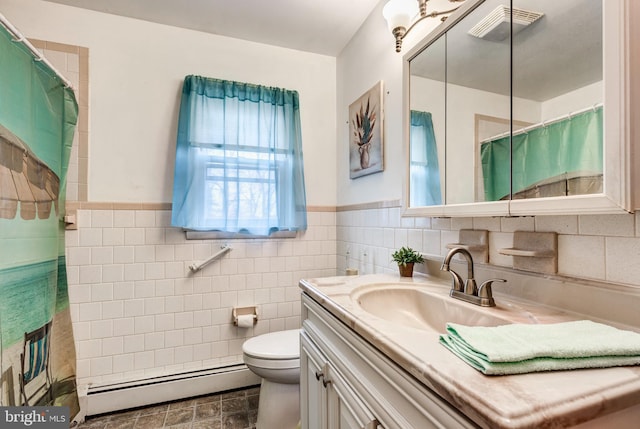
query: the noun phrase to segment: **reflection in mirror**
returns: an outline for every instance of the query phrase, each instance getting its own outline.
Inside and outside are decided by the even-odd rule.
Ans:
[[[476,201],[494,201],[508,198],[510,190],[510,171],[504,167],[510,164],[509,138],[511,123],[508,119],[477,114],[475,120],[475,137],[476,145],[475,155],[476,161],[475,165],[482,167],[476,169]],[[487,145],[486,143],[496,140],[496,136],[504,136],[503,145]],[[533,124],[527,122],[514,120],[512,126],[522,128]],[[493,191],[500,184],[505,188],[497,192]]]
[[[487,16],[492,16],[495,10],[503,7],[504,0],[486,0],[447,32],[447,175],[446,180],[447,204],[471,203],[486,200],[479,153],[478,139],[494,129],[497,123],[502,131],[508,131],[510,114],[510,52],[508,26],[498,25],[495,31],[488,31],[484,21]],[[510,167],[508,162],[494,165],[496,174],[509,174]],[[498,118],[496,122],[478,121],[482,117]],[[480,129],[476,128],[476,121],[486,125]]]
[[[443,204],[442,194],[443,190],[442,186],[444,174],[444,168],[445,142],[445,78],[446,38],[442,36],[420,54],[419,59],[411,62],[410,94],[410,178],[409,191],[411,207],[438,205]]]
[[[485,16],[502,3],[498,0],[486,0],[437,40],[410,60],[410,109],[430,112],[433,120],[437,150],[443,199],[441,203],[410,197],[410,207],[444,204],[470,203],[484,200],[482,172],[479,153],[479,140],[509,130],[510,103],[509,98],[509,45],[496,44],[489,49],[483,49],[486,42],[470,35],[469,31]],[[409,187],[412,195],[421,195],[427,182],[413,174],[413,156],[417,143],[410,134],[412,172]],[[476,125],[480,118],[496,118],[496,123],[480,120],[481,126]],[[509,173],[509,163],[498,167]]]
[[[514,199],[599,193],[603,192],[603,51],[602,0],[485,0],[453,26],[446,33],[409,61],[410,79],[410,110],[430,112],[437,155],[442,203],[455,204]],[[409,188],[411,207],[435,205],[439,202],[428,189],[434,187],[433,176],[426,175],[425,164],[437,169],[430,148],[410,135],[411,172]],[[511,16],[512,12],[514,35],[510,40]]]
[[[514,25],[513,46],[513,118],[528,125],[514,123],[511,144],[512,174],[493,181],[493,189],[485,189],[487,199],[499,199],[507,197],[511,185],[514,199],[602,193],[603,151],[603,51],[602,0],[513,0],[514,24],[518,17],[528,17],[537,14],[541,17],[529,25]],[[487,176],[496,176],[496,171],[491,169],[490,162],[504,163],[506,159],[489,154],[510,143],[504,135],[487,140],[483,147],[483,159],[487,158]]]
[[[412,182],[422,186],[416,186],[411,188],[411,204],[425,206],[442,204],[442,200],[441,185],[437,146],[433,125],[432,114],[428,112],[415,110],[411,110],[410,115],[410,138],[413,143],[411,146],[411,159],[410,163],[411,177]]]

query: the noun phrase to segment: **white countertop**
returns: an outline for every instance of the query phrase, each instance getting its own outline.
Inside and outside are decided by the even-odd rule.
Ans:
[[[640,366],[545,372],[503,376],[486,376],[465,363],[438,342],[440,332],[409,327],[384,320],[365,311],[351,299],[350,294],[356,289],[370,284],[393,283],[424,286],[432,293],[448,295],[450,284],[439,279],[403,278],[396,275],[376,274],[359,276],[344,276],[302,280],[300,288],[331,313],[418,380],[441,396],[482,427],[494,429],[506,428],[552,428],[569,427],[614,413],[640,404]],[[525,301],[496,295],[496,307],[482,310],[508,318],[512,323],[551,323],[574,320],[577,316]],[[457,301],[464,306],[470,306],[477,310],[477,306]]]

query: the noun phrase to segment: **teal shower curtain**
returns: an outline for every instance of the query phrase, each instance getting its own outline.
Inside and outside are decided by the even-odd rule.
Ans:
[[[42,405],[69,406],[71,418],[79,411],[75,382],[75,351],[69,307],[64,249],[64,223],[60,220],[64,214],[66,176],[78,111],[75,95],[44,62],[35,60],[32,52],[23,43],[16,41],[4,27],[0,25],[0,294],[1,406]]]
[[[561,181],[568,177],[588,176],[593,178],[603,173],[603,108],[598,107],[553,123],[543,125],[522,133],[516,133],[511,139],[507,136],[481,144],[481,157],[486,201],[496,201],[516,194],[535,185],[555,180]],[[512,171],[499,166],[512,164]]]

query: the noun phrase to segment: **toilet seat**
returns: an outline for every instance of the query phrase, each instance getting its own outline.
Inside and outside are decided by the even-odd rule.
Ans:
[[[290,359],[299,358],[300,354],[300,341],[299,337],[300,333],[299,329],[282,331],[264,334],[255,337],[248,340],[243,343],[243,353],[256,358],[267,359]]]
[[[246,354],[244,356],[244,361],[247,366],[251,366],[266,369],[295,369],[300,367],[300,359],[269,359],[255,358]]]
[[[257,336],[244,342],[243,347],[244,360],[246,364],[258,367],[272,369],[284,369],[299,368],[300,364],[300,342],[299,337],[300,333],[299,329],[291,330],[270,333]]]

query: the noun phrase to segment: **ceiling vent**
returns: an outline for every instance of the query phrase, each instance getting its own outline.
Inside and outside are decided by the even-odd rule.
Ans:
[[[500,5],[469,30],[468,34],[485,40],[497,42],[509,38],[511,9],[504,5]],[[543,13],[529,11],[513,8],[513,33],[514,35],[536,21],[544,15]]]

